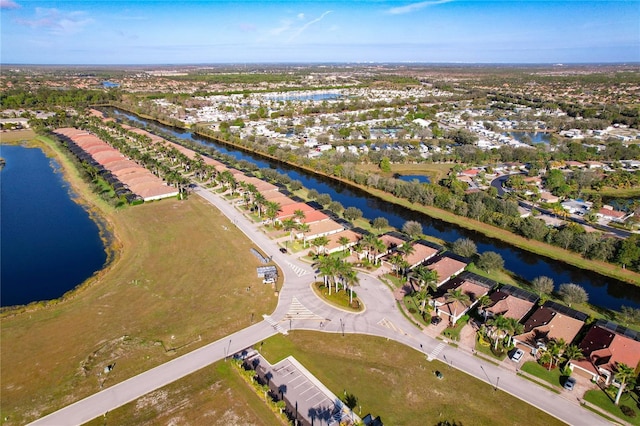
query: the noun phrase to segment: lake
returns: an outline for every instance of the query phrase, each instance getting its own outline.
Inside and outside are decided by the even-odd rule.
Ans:
[[[1,145],[0,154],[6,161],[6,165],[0,173],[0,220],[1,224],[0,245],[0,278],[1,306],[20,305],[36,301],[56,299],[83,282],[104,266],[106,259],[106,254],[97,225],[82,206],[73,201],[69,185],[64,179],[57,163],[47,158],[41,149]]]
[[[409,182],[417,181],[421,183],[430,183],[430,179],[429,176],[423,175],[403,175],[397,174],[393,176],[395,177],[394,178],[404,181]]]
[[[543,132],[533,132],[512,131],[502,134],[513,138],[520,142],[526,143],[529,142],[535,144],[541,143],[550,144],[550,134]]]
[[[494,251],[501,255],[505,262],[505,268],[530,281],[534,278],[542,275],[551,277],[557,286],[564,283],[574,283],[583,286],[589,294],[589,301],[597,306],[619,310],[621,306],[640,307],[640,288],[623,282],[588,271],[523,250],[519,249],[501,241],[488,238],[482,234],[459,227],[455,225],[434,219],[426,215],[379,199],[357,189],[334,180],[301,170],[284,163],[276,161],[196,135],[189,131],[171,127],[137,117],[133,115],[119,110],[104,108],[121,117],[125,117],[142,125],[152,125],[176,137],[213,148],[238,160],[244,160],[254,164],[261,168],[271,168],[295,180],[299,180],[307,189],[316,189],[320,194],[325,193],[330,195],[332,200],[339,201],[345,208],[352,206],[361,209],[364,217],[371,220],[378,217],[386,217],[390,225],[400,229],[408,219],[422,223],[424,233],[448,242],[452,242],[460,238],[469,238],[475,241],[479,252]]]

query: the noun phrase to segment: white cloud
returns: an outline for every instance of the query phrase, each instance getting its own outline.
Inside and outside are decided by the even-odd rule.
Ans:
[[[269,33],[273,35],[278,35],[291,29],[291,21],[287,20],[282,20],[279,27],[270,30]]]
[[[16,3],[12,0],[0,0],[0,9],[3,10],[17,9],[21,7],[20,5]]]
[[[305,16],[304,13],[299,13],[297,16],[298,19],[300,20],[304,20]]]
[[[411,13],[422,9],[428,7],[436,5],[448,3],[454,0],[435,0],[433,1],[426,1],[415,3],[409,4],[404,6],[396,7],[389,9],[386,13],[393,14],[402,14]]]
[[[332,12],[331,10],[325,12],[320,16],[314,20],[310,21],[301,27],[297,29],[295,33],[290,37],[288,41],[291,41],[298,37],[301,34],[309,27],[314,24],[320,21],[326,16]]]
[[[34,19],[19,19],[15,21],[22,25],[37,29],[41,28],[46,30],[53,35],[65,35],[78,33],[86,26],[94,22],[91,18],[87,17],[86,13],[78,11],[62,13],[57,9],[36,8],[36,15]]]

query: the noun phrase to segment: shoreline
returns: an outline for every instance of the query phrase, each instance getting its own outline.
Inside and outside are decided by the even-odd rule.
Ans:
[[[27,141],[13,141],[1,142],[5,145],[16,145],[32,149],[40,149],[46,157],[54,161],[57,167],[56,171],[61,172],[63,180],[69,185],[69,196],[71,200],[82,207],[87,213],[90,219],[96,224],[106,257],[105,261],[101,268],[95,271],[83,281],[54,299],[33,301],[27,304],[13,305],[0,307],[0,318],[6,317],[54,305],[76,297],[81,292],[99,282],[103,275],[107,273],[118,261],[123,246],[118,236],[113,222],[108,211],[108,206],[100,206],[100,201],[80,175],[78,171],[66,154],[60,150],[55,141],[46,136],[36,134],[33,138]]]

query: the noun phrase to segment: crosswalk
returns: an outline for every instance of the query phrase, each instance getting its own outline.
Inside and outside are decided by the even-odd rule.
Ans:
[[[444,343],[440,343],[432,350],[430,354],[428,354],[427,359],[429,361],[431,361],[436,358],[439,354],[446,346],[446,344]]]
[[[267,323],[269,323],[275,330],[284,335],[287,335],[288,333],[282,326],[268,315],[264,314],[263,313],[263,317]]]
[[[289,262],[287,262],[288,265],[298,277],[301,277],[311,272],[303,268],[293,264]]]
[[[390,320],[385,317],[377,323],[380,325],[402,334],[407,334],[400,328],[395,326]]]
[[[323,320],[324,318],[314,313],[303,305],[296,297],[293,297],[291,304],[288,311],[285,315],[285,319],[308,320]]]

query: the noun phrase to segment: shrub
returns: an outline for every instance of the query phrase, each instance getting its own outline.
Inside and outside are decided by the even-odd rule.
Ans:
[[[620,409],[625,416],[635,418],[636,416],[636,412],[630,407],[625,405],[621,405],[620,408]]]

